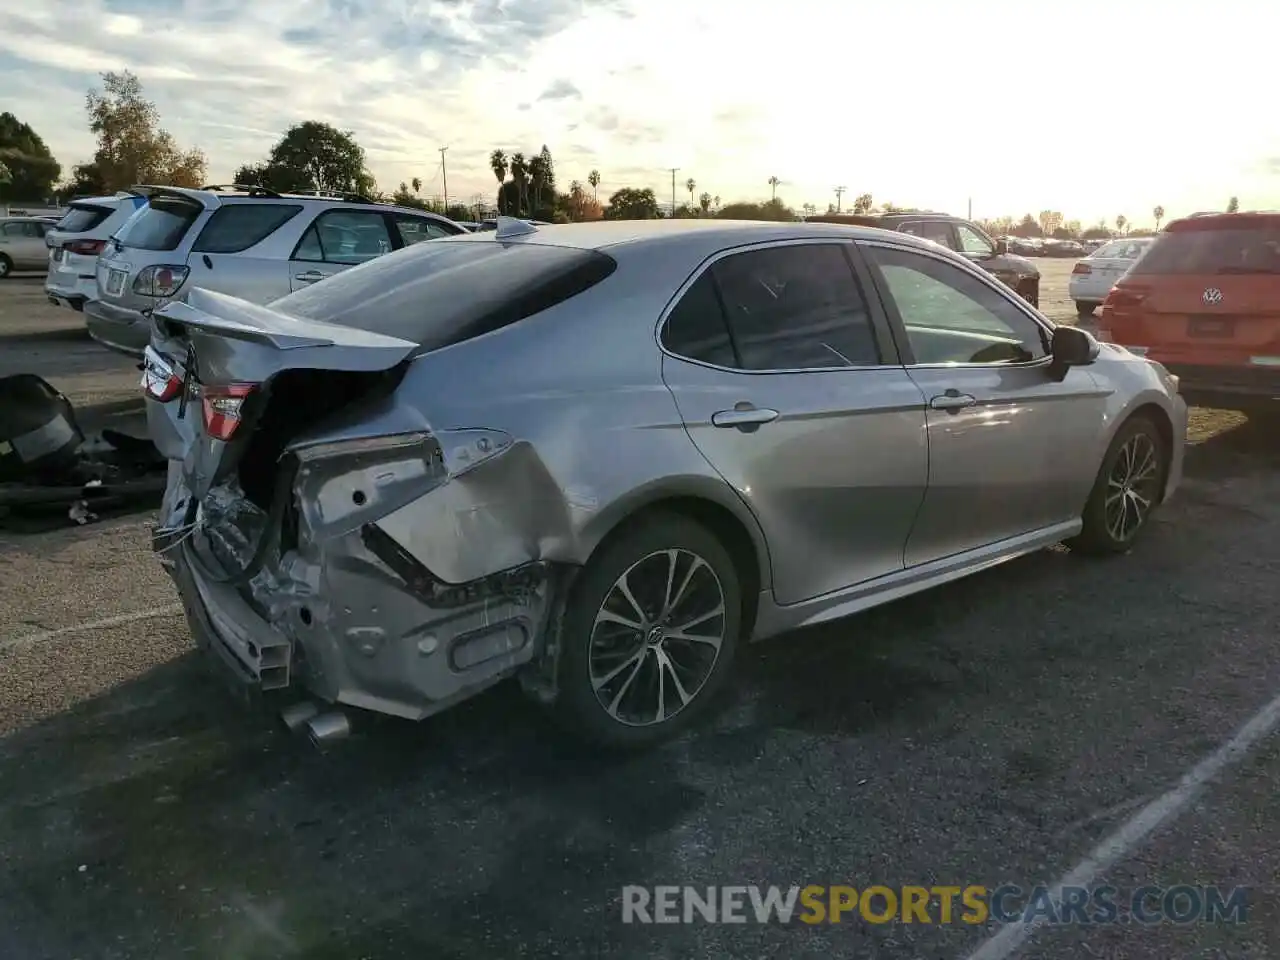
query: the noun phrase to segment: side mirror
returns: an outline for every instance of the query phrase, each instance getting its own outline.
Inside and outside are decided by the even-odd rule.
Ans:
[[[1065,378],[1067,372],[1070,367],[1088,365],[1096,360],[1100,351],[1100,347],[1096,339],[1088,332],[1078,327],[1068,326],[1059,326],[1054,329],[1051,344],[1051,374],[1055,380],[1060,381]]]
[[[1002,239],[994,240],[994,256],[1001,256],[1009,253],[1008,242]]]

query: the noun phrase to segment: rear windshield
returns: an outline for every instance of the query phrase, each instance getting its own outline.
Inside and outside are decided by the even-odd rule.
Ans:
[[[344,325],[416,342],[429,350],[461,342],[516,322],[568,300],[609,276],[617,268],[614,259],[598,251],[524,243],[510,244],[442,239],[436,242],[416,244],[372,260],[273,302],[272,307],[294,316]]]
[[[1135,259],[1139,257],[1149,244],[1135,241],[1119,240],[1107,243],[1094,251],[1092,256],[1096,258],[1131,259]]]
[[[125,247],[159,251],[173,250],[180,244],[187,231],[204,210],[199,203],[184,198],[160,195],[152,197],[148,204],[127,221],[117,234],[117,240]]]
[[[1192,230],[1161,234],[1131,271],[1133,275],[1198,274],[1204,275],[1280,273],[1280,229],[1225,229],[1221,230]]]
[[[109,217],[115,211],[111,207],[83,204],[72,204],[67,212],[57,223],[55,229],[70,233],[79,233],[93,230]]]
[[[251,202],[225,205],[216,210],[203,227],[192,248],[194,252],[221,253],[239,253],[260,242],[303,210],[301,205],[289,205]]]

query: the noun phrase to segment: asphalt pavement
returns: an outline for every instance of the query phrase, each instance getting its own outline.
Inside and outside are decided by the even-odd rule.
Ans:
[[[255,958],[696,957],[880,958],[1067,957],[1263,957],[1280,936],[1275,900],[1280,821],[1274,802],[1280,746],[1260,722],[1280,715],[1280,610],[1273,598],[1280,557],[1280,451],[1273,431],[1237,416],[1196,411],[1186,484],[1130,555],[1098,562],[1050,549],[890,606],[752,647],[741,658],[739,679],[712,720],[679,740],[642,756],[605,756],[578,747],[507,685],[423,724],[371,719],[325,753],[232,699],[193,652],[172,591],[146,550],[147,518],[138,516],[35,536],[0,535],[0,958]],[[1090,865],[1089,883],[1250,886],[1248,920],[1241,924],[1079,925],[1041,928],[1004,950],[998,923],[684,924],[623,924],[621,897],[626,885],[1052,885]],[[1191,776],[1217,755],[1227,758],[1202,782]],[[1218,754],[1244,728],[1244,747]]]

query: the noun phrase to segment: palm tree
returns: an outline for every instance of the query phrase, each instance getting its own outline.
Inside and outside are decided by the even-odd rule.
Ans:
[[[508,162],[506,154],[501,149],[496,149],[491,154],[489,160],[491,169],[495,176],[499,184],[499,188],[497,197],[499,205],[501,201],[501,188],[505,181],[508,169]]]
[[[694,195],[696,188],[696,181],[692,178],[688,178],[685,183],[685,187],[690,196],[690,207],[692,207],[694,203]]]
[[[415,176],[411,181],[411,186],[415,195],[420,194],[422,183],[421,179]]]
[[[1236,213],[1239,209],[1239,204],[1238,197],[1232,196],[1229,200],[1226,212],[1231,213]]]
[[[543,189],[547,179],[547,167],[544,157],[540,154],[536,154],[528,161],[528,174],[533,190],[533,201],[530,207],[531,214],[535,213],[541,208],[542,202]]]
[[[710,209],[712,202],[712,197],[708,192],[703,192],[698,199],[699,207],[703,216],[707,215]]]
[[[1118,215],[1115,222],[1116,223],[1117,231],[1123,234],[1128,223],[1127,218],[1123,215]]]
[[[721,205],[721,199],[719,195],[716,195],[713,199],[713,207],[718,211]]]
[[[1156,231],[1159,232],[1160,225],[1164,217],[1165,213],[1163,206],[1158,205],[1153,209],[1153,214],[1155,221]]]
[[[593,200],[597,199],[597,190],[601,179],[599,171],[595,169],[592,169],[587,177],[587,181],[591,186],[593,190]]]
[[[776,191],[781,182],[777,176],[771,176],[767,181],[771,188],[771,202],[776,200]]]
[[[517,188],[517,216],[523,216],[527,201],[527,179],[529,171],[529,166],[523,153],[517,152],[510,157],[510,171]]]

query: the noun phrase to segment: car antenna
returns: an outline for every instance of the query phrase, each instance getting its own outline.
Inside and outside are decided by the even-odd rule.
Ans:
[[[536,233],[537,229],[533,224],[517,218],[505,216],[498,216],[496,222],[495,238],[501,240]]]

